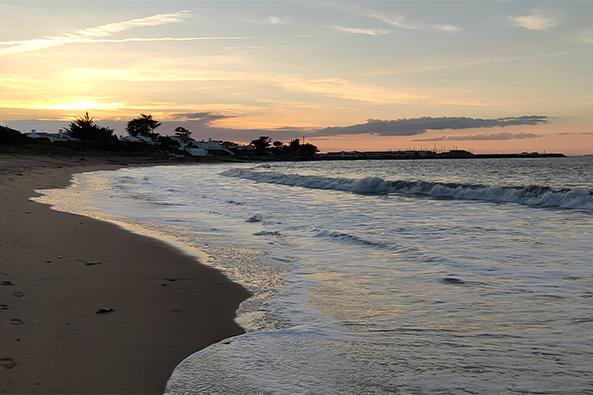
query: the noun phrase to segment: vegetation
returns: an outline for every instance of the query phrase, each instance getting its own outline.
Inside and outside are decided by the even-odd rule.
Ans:
[[[187,129],[183,127],[177,127],[175,130],[175,135],[185,143],[189,142],[191,140],[191,136],[192,132]]]
[[[176,158],[190,155],[179,142],[188,143],[193,140],[191,130],[180,126],[176,128],[173,133],[176,138],[166,135],[162,136],[154,131],[162,124],[149,114],[143,114],[129,121],[126,128],[129,135],[135,137],[145,137],[151,140],[137,139],[119,139],[111,128],[98,125],[88,113],[76,118],[62,131],[73,140],[46,137],[42,134],[41,138],[30,138],[20,132],[0,125],[0,144],[7,145],[15,145],[20,144],[40,152],[56,150],[86,150],[93,149],[117,151],[174,155]],[[274,141],[268,136],[261,136],[251,141],[247,146],[229,142],[213,142],[208,149],[209,155],[220,158],[226,155],[226,160],[232,157],[243,160],[265,160],[269,159],[286,160],[312,159],[318,150],[313,144],[301,144],[300,139],[293,139],[286,144],[281,141]]]
[[[251,141],[250,145],[254,146],[257,152],[261,154],[262,153],[266,153],[267,149],[270,147],[272,139],[270,137],[266,136],[260,136],[259,138]]]
[[[140,117],[133,119],[128,122],[126,129],[129,135],[134,137],[141,136],[149,138],[155,140],[159,137],[158,133],[154,132],[161,124],[161,123],[153,119],[151,115],[144,114],[140,114]]]
[[[279,141],[275,141],[271,150],[272,154],[276,157],[308,158],[313,157],[319,150],[315,145],[307,143],[302,145],[299,139],[293,139],[286,145]]]
[[[159,136],[158,139],[159,146],[165,151],[172,153],[174,153],[179,150],[179,144],[173,139],[169,136]]]
[[[87,112],[83,117],[75,118],[64,131],[67,135],[84,143],[105,143],[117,141],[117,139],[114,135],[114,130],[110,128],[98,126]]]
[[[18,131],[5,126],[0,126],[0,144],[15,144],[24,142],[27,138]]]

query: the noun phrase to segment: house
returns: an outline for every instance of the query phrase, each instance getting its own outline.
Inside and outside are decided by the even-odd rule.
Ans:
[[[234,155],[231,151],[226,148],[223,142],[208,139],[207,141],[205,140],[197,141],[193,140],[186,144],[184,149],[191,155],[197,157],[206,156],[209,154],[219,154]]]
[[[252,152],[256,151],[256,147],[252,145],[240,145],[232,148],[235,149],[233,150],[240,152]]]
[[[203,157],[208,155],[208,151],[200,144],[198,144],[199,142],[193,140],[186,144],[185,145],[184,150],[192,156],[197,157]]]
[[[148,137],[140,135],[135,136],[127,135],[129,136],[120,137],[120,141],[134,143],[146,144],[155,145],[156,143],[154,140]]]
[[[53,143],[56,142],[62,142],[77,141],[77,139],[71,137],[62,131],[58,133],[50,133],[42,131],[37,131],[36,129],[32,129],[30,133],[24,133],[25,136],[32,139],[46,139]]]
[[[234,142],[228,141],[223,141],[222,144],[224,147],[230,150],[237,149],[240,147],[241,147],[240,144]]]
[[[190,139],[185,139],[177,136],[167,136],[176,143],[178,144],[180,149],[184,150],[187,144],[188,144],[195,140],[188,138]]]

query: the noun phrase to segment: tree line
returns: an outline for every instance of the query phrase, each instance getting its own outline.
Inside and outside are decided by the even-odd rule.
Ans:
[[[319,150],[315,145],[308,143],[301,143],[300,139],[291,139],[287,145],[281,141],[273,141],[269,136],[262,136],[257,139],[252,140],[249,144],[255,147],[256,152],[263,154],[268,153],[278,157],[287,156],[299,156],[310,157],[315,155]]]
[[[67,127],[61,130],[67,135],[82,142],[89,143],[107,143],[117,141],[114,129],[98,125],[87,111],[84,116],[75,118]],[[138,118],[133,119],[127,123],[126,130],[129,135],[135,137],[141,136],[149,138],[156,141],[162,136],[154,131],[162,124],[151,117],[153,115],[141,114]]]
[[[72,138],[84,143],[103,144],[116,143],[118,139],[113,128],[98,125],[87,111],[84,116],[75,118],[67,127],[61,131]],[[273,141],[269,136],[262,136],[257,139],[252,140],[250,144],[257,155],[280,157],[293,156],[310,157],[315,155],[319,150],[315,145],[308,143],[304,144],[298,139],[293,139],[286,144],[280,141]],[[170,137],[161,135],[155,130],[163,125],[149,114],[140,114],[140,116],[131,120],[127,123],[126,130],[129,136],[146,138],[169,150],[173,150],[179,145]],[[184,143],[188,143],[192,140],[191,136],[192,132],[186,128],[180,126],[174,129],[174,135]]]

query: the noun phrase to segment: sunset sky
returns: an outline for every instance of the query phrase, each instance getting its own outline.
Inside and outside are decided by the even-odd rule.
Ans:
[[[263,134],[279,139],[304,136],[324,150],[428,148],[466,148],[477,152],[558,151],[570,154],[593,153],[593,1],[522,2],[518,1],[479,2],[371,1],[96,1],[0,1],[0,123],[25,131],[34,128],[55,132],[74,116],[89,111],[101,124],[110,125],[123,135],[126,121],[143,111],[164,122],[159,132],[168,133],[181,124],[193,131],[195,136],[245,141]]]

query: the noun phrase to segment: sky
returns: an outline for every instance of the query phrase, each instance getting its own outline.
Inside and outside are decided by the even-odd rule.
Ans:
[[[467,149],[477,152],[508,152],[539,151],[583,154],[593,152],[593,1],[376,1],[152,1],[122,0],[112,1],[0,0],[0,124],[26,131],[32,128],[55,132],[86,110],[101,124],[113,127],[124,135],[126,122],[141,113],[149,113],[164,123],[157,131],[169,135],[178,125],[192,130],[194,138],[214,138],[244,142],[264,134],[281,141],[303,136],[324,151],[352,150],[445,149]]]

